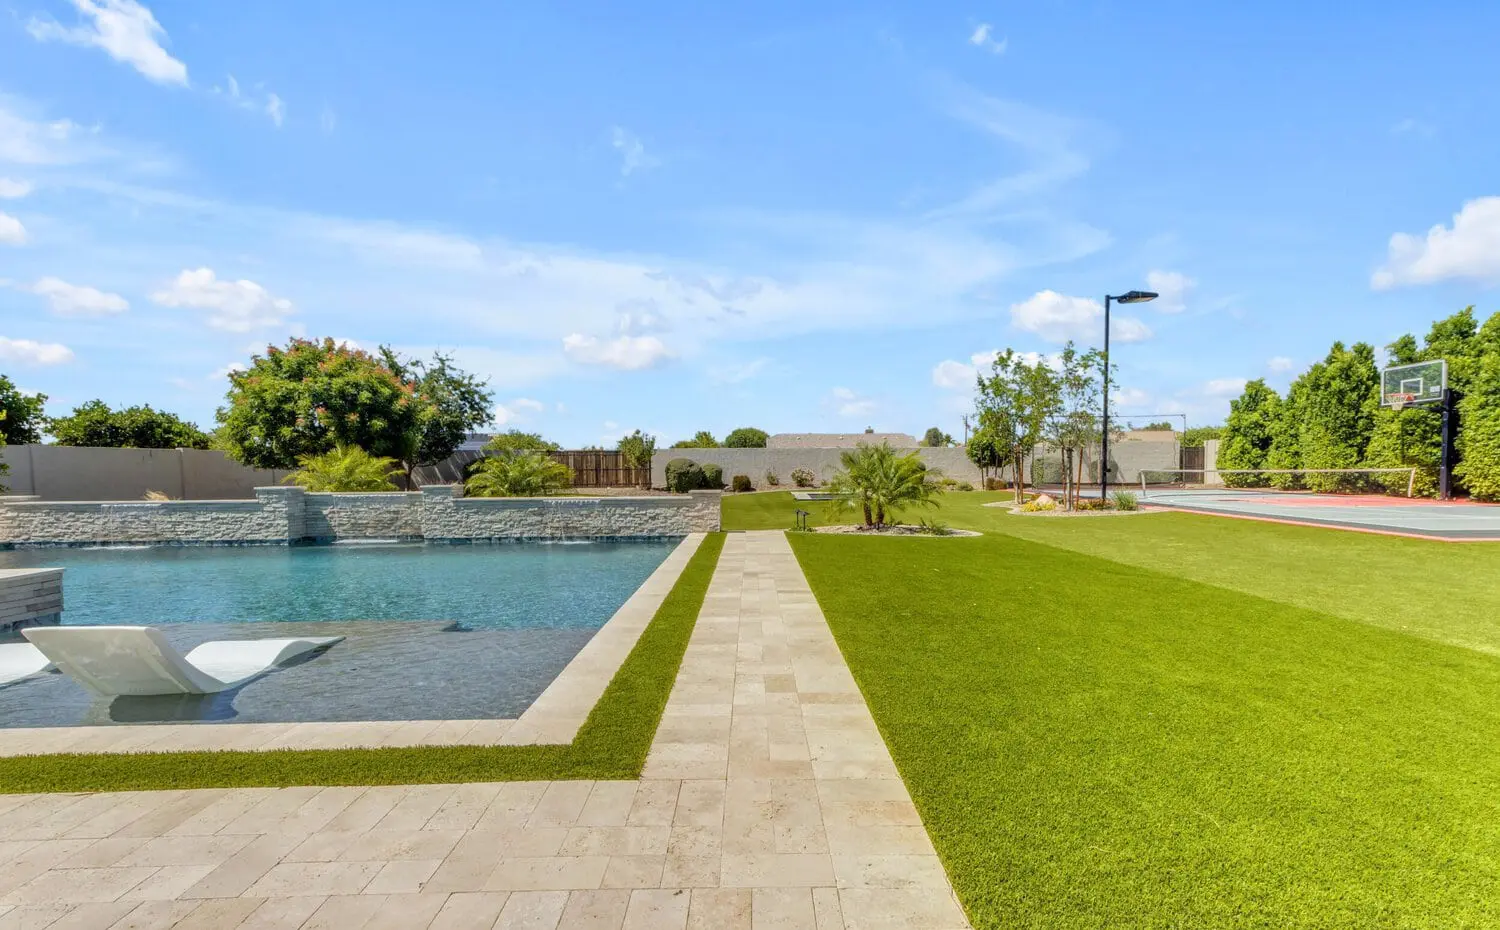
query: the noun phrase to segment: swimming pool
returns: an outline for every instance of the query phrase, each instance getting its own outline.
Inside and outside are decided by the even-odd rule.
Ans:
[[[292,635],[343,635],[346,639],[328,650],[228,692],[205,696],[123,697],[101,704],[65,675],[54,673],[0,687],[0,728],[169,722],[373,721],[513,718],[522,713],[678,545],[679,540],[490,544],[465,546],[415,544],[306,546],[47,549],[0,551],[0,567],[64,567],[64,625],[139,624],[158,626],[180,652],[213,639],[267,638]]]
[[[364,620],[454,620],[467,629],[570,628],[597,629],[646,580],[677,544],[673,541],[498,544],[470,546],[413,544],[300,546],[43,549],[0,551],[0,568],[64,567],[64,623],[68,625]]]

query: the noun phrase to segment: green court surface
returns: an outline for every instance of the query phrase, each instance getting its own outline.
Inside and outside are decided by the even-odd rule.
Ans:
[[[1003,494],[953,494],[927,517],[986,532],[978,539],[882,539],[793,533],[794,548],[976,927],[1487,927],[1500,925],[1500,774],[1500,589],[1500,545],[1440,543],[1174,513],[1082,518],[1025,517],[981,506]],[[789,517],[792,501],[767,494],[725,499],[727,528]]]

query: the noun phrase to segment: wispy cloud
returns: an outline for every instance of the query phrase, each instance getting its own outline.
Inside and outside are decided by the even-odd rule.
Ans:
[[[621,335],[607,339],[576,333],[564,337],[562,341],[563,348],[568,357],[581,364],[630,371],[653,368],[673,358],[674,354],[657,336],[641,336]]]
[[[877,409],[877,403],[871,398],[862,395],[846,387],[838,386],[831,390],[826,401],[841,417],[862,417],[872,413]]]
[[[614,126],[611,131],[611,144],[621,155],[621,176],[628,176],[638,171],[643,171],[660,166],[661,160],[647,153],[642,141],[638,136],[619,126]]]
[[[100,48],[117,61],[129,65],[151,80],[160,83],[186,86],[188,82],[187,68],[181,61],[171,56],[162,45],[166,33],[149,9],[134,0],[69,0],[79,13],[79,25],[67,27],[50,18],[32,17],[26,28],[37,41],[57,41]]]
[[[998,39],[994,38],[993,26],[989,23],[980,23],[971,33],[968,41],[972,45],[996,55],[1003,55],[1008,47],[1008,39],[1004,37]]]
[[[0,199],[18,199],[27,196],[32,190],[32,186],[29,182],[0,177]]]
[[[212,93],[220,97],[238,109],[265,114],[278,129],[283,125],[285,114],[285,103],[275,92],[266,92],[263,97],[255,93],[264,90],[264,85],[258,84],[251,88],[251,92],[245,92],[233,74],[228,74],[224,86],[215,85],[212,89]]]
[[[1406,118],[1399,121],[1391,127],[1391,133],[1397,135],[1414,135],[1426,137],[1432,137],[1437,129],[1430,123],[1413,118]]]
[[[129,302],[122,295],[101,291],[92,287],[72,284],[55,277],[43,277],[28,287],[21,288],[46,299],[53,315],[65,317],[105,317],[119,314],[129,310]]]
[[[1275,356],[1268,360],[1267,367],[1272,373],[1286,373],[1293,369],[1295,364],[1293,359],[1285,356]]]
[[[1197,281],[1179,272],[1154,270],[1149,272],[1146,277],[1147,288],[1160,295],[1150,306],[1158,312],[1169,314],[1181,313],[1187,308],[1187,293],[1196,287]]]

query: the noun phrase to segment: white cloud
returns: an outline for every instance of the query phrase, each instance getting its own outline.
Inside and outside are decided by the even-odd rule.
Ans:
[[[74,357],[73,352],[65,345],[54,343],[42,343],[25,339],[11,339],[0,335],[0,360],[10,363],[42,366],[61,364],[71,361]]]
[[[973,387],[976,383],[977,371],[975,366],[952,360],[944,360],[934,367],[931,377],[933,385],[946,389],[961,389]]]
[[[1213,398],[1230,398],[1237,397],[1242,394],[1248,382],[1245,378],[1230,377],[1208,380],[1202,387],[1201,393]]]
[[[70,0],[80,13],[80,25],[70,28],[50,19],[32,18],[26,29],[39,41],[55,40],[100,48],[116,60],[129,65],[154,82],[183,85],[188,83],[187,67],[164,49],[161,42],[167,35],[149,9],[134,0]]]
[[[1113,422],[1114,412],[1117,408],[1137,407],[1144,406],[1151,402],[1152,396],[1145,390],[1133,387],[1118,387],[1111,386],[1111,418]]]
[[[27,196],[33,189],[30,183],[3,177],[0,177],[0,199],[17,199]]]
[[[21,245],[25,243],[28,237],[24,225],[16,218],[0,211],[0,244],[11,245]]]
[[[624,370],[646,370],[671,359],[675,356],[657,336],[634,336],[623,334],[609,340],[601,340],[596,337],[575,333],[563,337],[563,348],[568,357],[580,363]]]
[[[1186,309],[1186,295],[1198,284],[1195,280],[1179,272],[1152,270],[1146,275],[1147,289],[1159,293],[1159,298],[1150,304],[1158,312],[1170,314],[1180,313]]]
[[[205,267],[194,270],[185,270],[167,287],[152,294],[152,300],[165,306],[209,310],[208,324],[214,328],[231,332],[248,332],[254,329],[283,324],[294,309],[290,300],[275,297],[259,284],[248,280],[229,281],[217,279],[214,270]]]
[[[834,407],[839,415],[845,417],[861,417],[874,412],[877,406],[873,399],[860,395],[845,387],[834,387],[830,392],[827,402]]]
[[[996,55],[1004,54],[1008,46],[1008,39],[1003,37],[997,40],[993,38],[993,27],[988,23],[980,23],[969,36],[969,43],[984,50]]]
[[[1276,356],[1268,360],[1267,367],[1270,371],[1277,373],[1283,373],[1291,371],[1294,367],[1294,363],[1293,359],[1283,356]]]
[[[497,426],[514,425],[527,419],[529,415],[544,412],[545,404],[534,399],[521,397],[513,400],[506,404],[497,405],[493,413],[494,421]]]
[[[1488,283],[1500,282],[1500,195],[1469,200],[1454,217],[1452,226],[1434,225],[1424,237],[1397,232],[1390,239],[1386,265],[1374,273],[1370,282],[1375,289],[1387,289],[1402,285],[1429,284],[1450,279],[1468,279]]]
[[[639,137],[621,127],[617,126],[611,130],[611,144],[622,156],[621,175],[628,176],[636,171],[658,167],[661,163],[659,159],[646,153],[643,143]]]
[[[278,129],[282,126],[285,114],[285,102],[275,93],[267,93],[263,100],[253,94],[242,91],[240,84],[233,74],[228,74],[225,87],[214,86],[211,91],[237,108],[253,112],[263,113],[269,117]],[[252,90],[257,91],[263,89],[263,85],[257,84]]]
[[[1022,302],[1011,305],[1010,311],[1012,324],[1018,329],[1033,333],[1051,342],[1062,343],[1072,339],[1089,346],[1101,341],[1104,309],[1099,302],[1091,298],[1069,296],[1045,289]],[[1149,339],[1153,332],[1140,319],[1111,313],[1112,340],[1129,343]]]
[[[101,291],[91,287],[71,284],[55,277],[44,277],[28,288],[33,293],[46,298],[54,315],[69,317],[98,317],[121,313],[129,309],[128,301],[120,295]]]
[[[44,121],[22,115],[23,104],[0,93],[0,161],[20,165],[55,165],[79,163],[108,152],[99,147],[96,137],[99,130],[83,127],[67,119]]]
[[[230,374],[242,372],[249,370],[249,366],[243,363],[237,362],[232,362],[216,370],[210,374],[209,380],[221,380],[227,378]]]

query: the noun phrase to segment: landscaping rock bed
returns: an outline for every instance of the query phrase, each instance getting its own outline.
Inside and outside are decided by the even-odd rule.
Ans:
[[[974,531],[950,528],[941,533],[926,532],[920,526],[906,525],[892,525],[879,528],[867,528],[861,525],[833,525],[810,528],[812,532],[834,534],[895,537],[921,537],[934,538],[979,537],[981,533]]]

